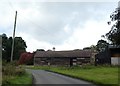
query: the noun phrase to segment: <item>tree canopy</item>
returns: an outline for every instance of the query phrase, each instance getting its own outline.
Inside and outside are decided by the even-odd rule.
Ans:
[[[2,51],[3,55],[2,53],[3,60],[5,60],[10,61],[11,53],[12,46],[12,42],[13,38],[11,37],[7,37],[7,35],[6,34],[2,34]],[[14,42],[15,40],[14,49],[13,56],[13,60],[18,60],[19,58],[21,53],[26,51],[27,45],[26,47],[26,42],[21,38],[23,37],[15,37]]]
[[[108,47],[109,43],[107,43],[104,39],[103,41],[102,39],[98,41],[96,47],[97,51],[102,52],[103,51]]]
[[[96,53],[97,49],[97,46],[96,45],[92,45],[89,47],[84,47],[83,50],[88,50],[95,51]]]
[[[22,53],[21,53],[18,63],[18,64],[22,64],[33,65],[33,59],[34,53],[26,52]]]
[[[106,33],[105,37],[114,45],[120,45],[120,7],[116,8],[116,9],[110,16],[110,20],[111,18],[110,22],[108,22],[109,25],[114,22],[115,22],[112,26],[110,31],[107,33]]]

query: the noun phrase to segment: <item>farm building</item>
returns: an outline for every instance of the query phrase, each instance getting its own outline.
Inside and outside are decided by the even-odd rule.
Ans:
[[[119,61],[120,63],[120,47],[113,46],[109,46],[109,47],[104,50],[106,51],[101,52],[97,54],[96,53],[95,63],[98,64],[107,64],[116,65],[120,65]]]
[[[36,51],[35,55],[34,56],[34,65],[64,65],[68,66],[66,65],[70,66],[75,65],[79,65],[86,64],[92,62],[91,59],[94,58],[94,53],[92,51],[88,50],[73,50],[69,51]]]
[[[111,64],[114,65],[120,65],[120,47],[116,47],[110,46],[109,48],[111,60]]]

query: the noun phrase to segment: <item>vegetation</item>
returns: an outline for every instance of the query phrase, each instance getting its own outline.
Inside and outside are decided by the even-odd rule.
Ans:
[[[18,66],[18,60],[21,54],[21,53],[26,52],[26,48],[27,48],[25,41],[20,37],[15,37],[14,41],[15,41],[13,56],[13,60],[15,61],[11,62],[10,61],[11,54],[12,42],[13,38],[11,37],[7,37],[7,35],[6,34],[2,34],[2,85],[4,86],[8,85],[9,86],[11,85],[12,86],[17,84],[26,85],[28,86],[29,84],[29,86],[32,85],[32,76],[31,74],[26,72],[24,68],[22,66]],[[30,53],[29,55],[26,56],[29,57],[30,57]],[[31,59],[29,58],[28,58],[26,59]],[[23,62],[23,59],[22,60]]]
[[[89,47],[84,47],[83,50],[89,50],[96,51],[97,49],[96,45],[92,45]]]
[[[18,62],[19,65],[24,64],[29,65],[33,65],[33,59],[34,53],[25,52],[21,54]]]
[[[100,39],[102,40],[98,40],[97,45],[96,45],[92,48],[91,46],[89,47],[82,48],[85,49],[93,49],[99,52],[101,52],[105,50],[107,47],[108,49],[108,45],[111,44],[117,46],[119,46],[120,48],[120,7],[116,8],[116,9],[112,14],[111,12],[110,18],[110,22],[109,20],[108,25],[111,25],[112,24],[111,30],[104,35],[101,36],[108,40],[108,42],[104,40]]]
[[[2,86],[7,86],[5,85],[11,86],[9,85],[13,86],[12,85],[20,84],[25,85],[30,85],[28,86],[32,85],[32,75],[26,72],[24,68],[21,66],[16,66],[15,62],[9,63],[3,62],[2,73],[2,77],[3,75],[2,80]]]
[[[88,65],[90,66],[86,66],[78,67],[80,66],[70,67],[60,67],[44,66],[40,66],[30,67],[33,69],[39,69],[46,70],[59,73],[65,75],[70,76],[72,77],[81,79],[86,80],[92,82],[96,84],[109,85],[113,86],[115,85],[117,86],[118,84],[118,67],[114,66],[113,67],[109,66],[92,66]]]
[[[7,60],[9,63],[11,55],[12,41],[13,38],[11,37],[7,37],[7,35],[6,34],[2,34],[2,55],[3,53],[2,58],[3,60]],[[13,59],[14,60],[18,60],[20,56],[21,53],[26,51],[27,46],[26,45],[25,41],[20,37],[15,37],[15,38],[14,42],[15,41],[14,50],[13,54],[14,52]]]
[[[96,47],[98,47],[95,49],[98,49],[96,50],[100,52],[105,51],[106,48],[108,48],[109,43],[108,43],[104,40],[99,40],[97,43]]]
[[[110,31],[104,36],[108,39],[108,40],[112,42],[113,45],[120,45],[120,7],[116,8],[116,9],[110,16],[111,21],[107,23],[110,25],[111,23],[112,21],[113,23],[113,24]],[[115,23],[114,24],[114,22],[115,22]]]

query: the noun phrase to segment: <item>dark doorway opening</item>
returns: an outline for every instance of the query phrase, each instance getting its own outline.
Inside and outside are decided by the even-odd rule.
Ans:
[[[73,58],[70,58],[70,66],[73,66]]]

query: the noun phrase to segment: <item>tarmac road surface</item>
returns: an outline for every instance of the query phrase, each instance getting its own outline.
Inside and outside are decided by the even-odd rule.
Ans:
[[[92,83],[85,81],[73,78],[59,74],[55,73],[42,70],[35,70],[27,69],[27,71],[32,73],[33,77],[33,85],[36,86],[34,85],[38,85],[42,86],[40,84],[44,85],[45,84],[53,86],[53,84],[57,84],[55,85],[59,84],[63,84],[65,86],[68,84],[71,86],[71,85],[75,86],[74,85],[80,86],[84,85],[93,86],[97,86],[92,84]]]

